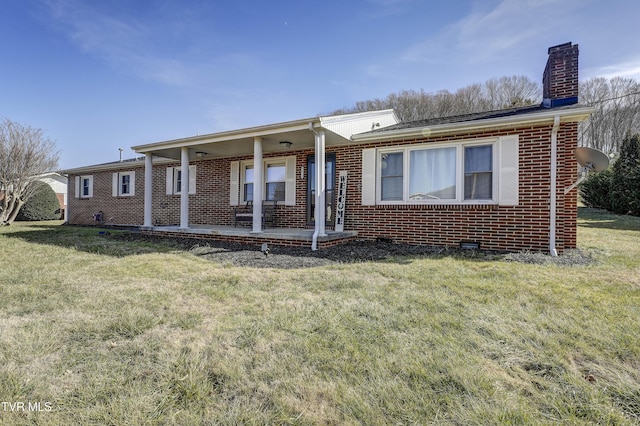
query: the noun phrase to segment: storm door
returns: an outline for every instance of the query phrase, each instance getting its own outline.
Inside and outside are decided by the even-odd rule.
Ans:
[[[327,153],[325,157],[325,189],[326,187],[325,206],[326,212],[325,221],[326,225],[332,225],[334,221],[335,209],[335,184],[336,180],[335,163],[335,153]],[[311,226],[315,225],[315,188],[316,184],[315,179],[316,175],[315,162],[315,155],[309,155],[307,161],[308,178],[307,181],[307,225]]]

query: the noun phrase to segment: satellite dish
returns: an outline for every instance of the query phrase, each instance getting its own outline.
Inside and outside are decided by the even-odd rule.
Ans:
[[[595,171],[597,172],[605,170],[609,164],[609,159],[606,154],[598,150],[592,148],[584,147],[580,147],[576,149],[575,154],[577,160],[581,167],[585,167],[591,171]]]
[[[581,177],[572,185],[565,189],[564,194],[567,194],[586,178],[589,172],[594,171],[598,172],[606,169],[609,164],[609,159],[607,155],[600,151],[592,148],[584,147],[580,147],[576,149],[575,154],[577,160],[582,169],[581,172]]]

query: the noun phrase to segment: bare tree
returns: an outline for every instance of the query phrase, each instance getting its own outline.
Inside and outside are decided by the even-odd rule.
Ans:
[[[620,149],[620,145],[625,138],[640,131],[640,85],[633,79],[616,77],[609,80],[601,77],[597,77],[584,81],[580,86],[580,99],[582,103],[593,106],[595,110],[588,119],[579,125],[579,140],[581,145],[591,147],[607,153],[617,153]]]
[[[498,109],[523,106],[534,104],[541,98],[541,94],[540,85],[532,81],[525,76],[505,76],[498,79],[492,79],[485,82],[485,86],[487,93],[486,97],[490,102],[490,109]]]
[[[336,114],[393,108],[401,121],[405,122],[425,119],[467,114],[477,112],[529,105],[539,102],[541,97],[541,86],[524,76],[512,76],[489,80],[483,84],[476,83],[458,90],[454,93],[444,90],[433,93],[427,93],[422,90],[405,90],[389,95],[384,99],[357,102],[354,108],[346,108],[335,111],[331,114]]]
[[[13,222],[21,207],[43,183],[37,179],[38,175],[57,170],[59,154],[54,142],[45,136],[42,130],[20,124],[5,118],[0,121],[0,224],[9,224]]]

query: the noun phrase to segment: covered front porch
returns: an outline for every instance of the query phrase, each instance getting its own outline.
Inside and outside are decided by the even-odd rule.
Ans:
[[[188,228],[183,228],[179,226],[144,226],[139,229],[142,234],[170,237],[208,239],[222,241],[227,241],[260,246],[265,243],[269,245],[280,246],[311,247],[314,242],[314,229],[274,228],[262,229],[260,233],[253,232],[251,227],[239,227],[219,225],[190,224]],[[327,230],[324,236],[317,236],[315,243],[318,248],[325,248],[355,240],[357,236],[357,231],[333,231]]]
[[[230,240],[250,243],[307,246],[314,250],[355,238],[355,232],[344,232],[344,202],[340,204],[342,208],[340,220],[335,219],[335,231],[327,230],[327,211],[339,211],[328,196],[326,180],[326,147],[353,145],[351,138],[354,134],[397,123],[393,110],[386,110],[327,117],[318,117],[264,126],[155,143],[132,147],[135,151],[145,155],[144,172],[144,207],[143,232],[156,234]],[[196,191],[197,165],[216,161],[223,165],[217,169],[227,173],[228,178],[218,176],[218,182],[225,182],[209,193],[208,197],[218,197],[218,202],[207,207],[220,210],[224,204],[232,208],[251,202],[251,217],[252,223],[250,229],[236,229],[219,224],[213,225],[199,225],[194,222],[207,220],[194,214],[189,204],[199,202],[200,193]],[[172,227],[152,226],[159,224],[154,218],[153,171],[154,157],[179,161],[179,166],[173,168],[174,172],[166,175],[166,193],[179,195],[179,226]],[[310,206],[328,206],[324,208],[312,208],[314,216],[306,221],[312,223],[315,229],[263,229],[263,202],[276,202],[284,207],[284,211],[300,210],[302,197],[296,197],[297,181],[313,181],[308,190],[305,208],[309,211]],[[296,152],[314,152],[313,178],[309,176],[310,167],[296,156]],[[298,219],[293,222],[293,228],[303,226]],[[340,178],[346,188],[346,170]],[[282,217],[281,223],[290,223],[291,217]]]

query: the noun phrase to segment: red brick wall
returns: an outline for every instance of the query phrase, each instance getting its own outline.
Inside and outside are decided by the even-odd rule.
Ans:
[[[578,96],[578,58],[579,54],[578,45],[573,45],[569,42],[564,44],[552,47],[548,49],[549,57],[543,75],[543,98],[548,99],[558,99],[569,98]]]
[[[549,212],[550,190],[550,152],[551,124],[520,129],[506,129],[501,131],[472,133],[450,137],[420,138],[354,146],[329,147],[326,151],[336,153],[336,177],[341,170],[348,170],[345,230],[357,230],[359,238],[372,239],[381,237],[412,244],[457,246],[462,241],[479,241],[482,248],[501,250],[548,250],[550,216]],[[511,207],[492,205],[407,205],[361,206],[361,165],[363,148],[462,140],[500,136],[518,133],[520,146],[520,205]],[[104,211],[106,223],[142,225],[143,221],[144,187],[144,167],[139,166],[94,173],[94,197],[89,199],[75,199],[74,175],[69,176],[69,222],[73,224],[93,224],[92,215],[99,210]],[[190,224],[233,225],[233,207],[229,205],[230,161],[244,160],[252,157],[231,158],[195,161],[197,193],[190,196]],[[576,189],[566,196],[563,190],[576,180],[574,152],[577,145],[577,123],[561,124],[558,134],[557,225],[556,237],[558,250],[576,247]],[[306,150],[287,154],[296,156],[296,206],[279,206],[278,217],[280,227],[306,228],[307,158],[314,151]],[[166,195],[166,167],[180,165],[177,161],[174,165],[154,165],[153,170],[153,224],[174,225],[179,223],[180,211],[180,195]],[[134,197],[112,197],[112,172],[136,170],[136,189]],[[304,179],[299,178],[301,167],[305,168]],[[265,159],[283,154],[265,154]]]
[[[93,198],[76,198],[75,179],[76,175],[69,175],[68,186],[68,209],[69,213],[68,222],[72,224],[94,224],[93,214],[103,211],[105,223],[110,224],[123,224],[130,225],[143,224],[144,176],[144,168],[139,166],[135,167],[128,166],[121,169],[91,173],[83,173],[82,176],[93,176]],[[117,172],[127,172],[135,170],[135,195],[131,197],[112,197],[112,173]]]
[[[461,241],[478,241],[483,248],[501,250],[547,250],[549,239],[550,209],[550,152],[551,125],[531,127],[526,129],[511,129],[498,132],[483,132],[449,137],[402,140],[391,143],[374,143],[354,149],[345,147],[337,151],[337,170],[349,170],[345,229],[358,230],[359,236],[372,239],[380,237],[391,238],[395,241],[413,244],[458,246]],[[361,149],[366,148],[444,141],[467,140],[490,136],[499,136],[519,133],[520,151],[519,193],[520,201],[518,206],[511,207],[492,205],[439,206],[435,205],[407,205],[361,206]],[[561,124],[558,135],[557,224],[556,238],[558,250],[576,247],[576,190],[564,196],[564,189],[576,180],[574,151],[577,144],[577,124]]]

